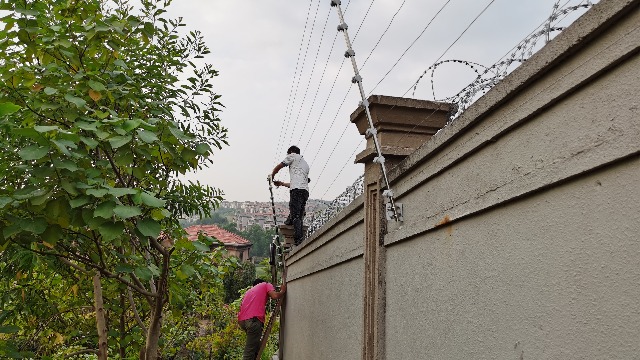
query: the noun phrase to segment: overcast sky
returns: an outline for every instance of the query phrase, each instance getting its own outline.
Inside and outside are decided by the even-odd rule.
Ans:
[[[355,85],[349,92],[353,70],[347,60],[340,70],[346,48],[342,34],[337,36],[338,15],[328,0],[175,0],[169,11],[169,17],[183,17],[188,30],[200,30],[212,52],[205,60],[220,72],[215,85],[225,109],[220,115],[223,125],[229,129],[229,146],[215,153],[212,167],[187,177],[221,189],[227,200],[268,201],[269,195],[266,178],[276,164],[282,160],[289,145],[298,145],[311,168],[311,198],[334,199],[362,173],[363,165],[353,163],[355,153],[364,150],[364,144],[354,125],[349,123],[349,114],[357,108],[360,97]],[[439,58],[464,60],[490,66],[498,61],[549,18],[557,0],[342,0],[342,6],[363,80],[365,92],[380,95],[403,96],[423,72]],[[436,98],[440,99],[453,95],[474,79],[475,73],[462,65],[447,64],[439,68],[434,77]],[[421,80],[414,97],[433,101],[429,76]],[[288,201],[287,188],[276,189],[276,201]],[[566,25],[585,11],[575,11],[560,24]],[[578,5],[580,0],[561,0],[560,5]],[[284,168],[277,177],[288,181],[288,172]],[[454,42],[485,8],[486,9],[460,38]],[[401,56],[424,30],[422,35],[405,54]]]

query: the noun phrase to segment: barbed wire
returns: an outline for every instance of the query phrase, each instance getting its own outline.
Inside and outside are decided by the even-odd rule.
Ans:
[[[581,9],[587,9],[594,4],[589,0],[585,5],[582,0],[578,5],[560,8],[558,0],[553,7],[552,15],[535,31],[529,35],[516,46],[508,57],[488,67],[480,64],[468,61],[453,59],[441,61],[437,61],[423,72],[413,86],[412,98],[422,77],[430,72],[431,92],[434,100],[451,103],[456,106],[456,111],[452,113],[450,121],[457,117],[463,112],[476,100],[508,75],[513,64],[521,64],[533,55],[538,41],[542,38],[550,39],[552,33],[564,30],[565,27],[555,26],[572,12]],[[474,81],[465,87],[455,95],[438,100],[435,95],[435,88],[434,75],[437,68],[448,63],[462,64],[472,69],[476,74]]]
[[[363,193],[364,185],[363,186],[364,179],[364,175],[362,175],[350,186],[342,193],[332,201],[329,203],[328,207],[316,212],[311,215],[310,223],[308,224],[307,237],[308,237],[321,227],[343,209],[354,201],[359,196]]]
[[[563,20],[568,14],[581,8],[587,9],[593,5],[592,1],[587,0],[586,4],[582,1],[578,5],[566,7],[570,0],[565,3],[564,7],[559,7],[560,0],[554,6],[552,14],[543,24],[544,29],[533,32],[512,49],[509,59],[502,60],[489,67],[473,62],[457,60],[447,60],[434,63],[430,68],[449,62],[462,63],[470,67],[480,77],[490,73],[494,75],[493,78],[500,78],[493,82],[487,81],[483,82],[476,80],[465,88],[466,90],[477,88],[487,90],[505,77],[509,71],[508,67],[515,63],[520,64],[533,55],[537,39],[544,35],[548,42],[551,32],[563,31],[564,27],[555,26],[557,22]],[[346,203],[345,199],[354,199],[365,190],[361,176],[349,187],[332,202],[328,208],[313,215],[308,234],[310,235],[351,202]],[[364,140],[362,139],[353,153],[321,197],[323,198],[335,182]],[[451,119],[455,119],[462,111],[457,109]],[[534,97],[538,96],[545,90],[541,90]],[[434,114],[438,109],[429,114],[426,118]],[[557,79],[550,87],[562,79]],[[461,96],[464,90],[455,95]],[[637,28],[627,34],[628,35],[639,28]],[[432,83],[432,92],[435,92]],[[403,140],[399,139],[396,145]],[[408,92],[411,88],[404,95]]]

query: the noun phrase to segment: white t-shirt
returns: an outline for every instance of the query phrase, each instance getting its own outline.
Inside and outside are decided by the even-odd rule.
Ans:
[[[294,153],[288,154],[282,162],[282,164],[289,167],[290,179],[290,189],[300,189],[309,190],[308,181],[309,167],[307,163],[304,159],[302,155]]]

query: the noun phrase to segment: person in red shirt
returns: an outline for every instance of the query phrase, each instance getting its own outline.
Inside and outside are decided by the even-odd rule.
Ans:
[[[247,335],[243,357],[243,360],[255,360],[261,343],[261,339],[265,318],[265,310],[268,297],[275,299],[279,299],[283,297],[286,291],[286,284],[282,284],[279,292],[275,290],[273,285],[261,279],[256,279],[253,283],[253,287],[246,292],[242,300],[240,310],[238,314],[238,321],[241,328]]]

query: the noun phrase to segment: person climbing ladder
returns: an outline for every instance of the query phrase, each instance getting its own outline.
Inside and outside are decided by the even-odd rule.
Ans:
[[[289,183],[274,180],[273,183],[277,186],[285,186],[290,188],[290,195],[289,208],[290,212],[289,217],[285,223],[287,225],[293,225],[294,229],[294,244],[298,245],[304,240],[303,227],[303,222],[305,211],[306,203],[309,197],[309,180],[308,176],[309,172],[309,166],[303,157],[300,153],[300,149],[296,146],[291,146],[287,151],[287,155],[282,162],[276,165],[271,174],[272,180],[278,172],[284,167],[289,167],[290,179]]]

